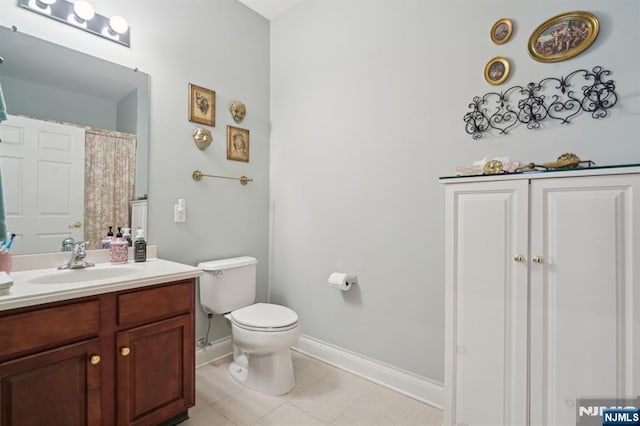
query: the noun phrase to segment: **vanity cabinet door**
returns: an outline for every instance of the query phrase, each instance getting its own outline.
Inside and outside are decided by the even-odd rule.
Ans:
[[[117,425],[154,425],[185,411],[195,403],[194,360],[195,340],[193,326],[193,318],[190,313],[117,333],[116,337]]]
[[[100,385],[100,375],[101,365],[99,340],[95,339],[62,347],[0,363],[0,424],[9,426],[34,425],[97,426],[101,424]]]

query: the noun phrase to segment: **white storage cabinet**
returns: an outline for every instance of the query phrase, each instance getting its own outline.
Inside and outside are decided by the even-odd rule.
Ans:
[[[446,189],[446,266],[445,425],[563,426],[576,424],[577,398],[598,397],[627,397],[640,395],[640,173],[638,166],[514,175],[441,179]]]

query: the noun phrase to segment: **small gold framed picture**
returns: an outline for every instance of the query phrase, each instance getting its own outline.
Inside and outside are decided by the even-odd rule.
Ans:
[[[250,137],[249,130],[231,126],[227,126],[227,159],[237,161],[249,162],[249,157]]]
[[[494,57],[487,62],[484,69],[484,78],[489,84],[496,85],[502,84],[508,78],[510,71],[510,66],[509,62],[506,58],[502,57]]]
[[[491,29],[490,36],[492,41],[496,44],[503,44],[507,42],[510,38],[512,34],[513,29],[513,25],[510,19],[502,18],[494,23]]]
[[[215,126],[215,91],[208,89],[189,83],[189,121],[210,126]]]

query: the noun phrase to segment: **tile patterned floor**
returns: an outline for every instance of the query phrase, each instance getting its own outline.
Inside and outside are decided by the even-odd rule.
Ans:
[[[196,395],[196,406],[189,410],[190,419],[180,425],[189,426],[242,426],[246,425],[267,426],[320,426],[324,425],[357,426],[442,426],[442,411],[371,382],[296,352],[292,350],[296,384],[295,388],[286,395],[278,397],[266,395],[243,388],[228,377],[227,371],[229,359],[197,368]]]

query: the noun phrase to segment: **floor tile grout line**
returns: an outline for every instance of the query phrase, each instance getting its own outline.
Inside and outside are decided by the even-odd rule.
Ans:
[[[273,401],[276,405],[257,419],[249,421],[249,424],[255,425],[264,422],[266,418],[287,405],[326,426],[338,424],[340,420],[351,410],[355,409],[357,404],[367,401],[371,402],[368,389],[364,394],[359,388],[354,388],[352,382],[341,382],[339,376],[343,375],[347,377],[354,376],[373,387],[380,387],[377,383],[305,354],[294,357],[294,367],[296,371],[296,375],[313,372],[319,373],[317,377],[312,373],[306,376],[306,381],[299,387],[301,382],[297,380],[294,389],[286,395],[274,397],[278,399]],[[229,361],[223,361],[210,364],[205,364],[197,369],[204,368],[196,377],[196,386],[202,381],[217,382],[217,386],[210,387],[211,383],[207,384],[209,392],[197,390],[198,401],[202,403],[206,410],[211,409],[231,424],[238,426],[236,422],[219,409],[224,406],[224,402],[232,398],[238,398],[238,393],[235,389],[230,393],[226,392],[232,379],[222,373]],[[324,382],[342,393],[350,395],[350,400],[336,415],[332,412],[329,420],[325,421],[302,407],[315,408],[307,403],[297,404],[295,400],[304,401],[304,399],[298,398],[311,390],[321,382]],[[409,418],[414,419],[420,415],[424,419],[429,416],[428,422],[434,421],[434,425],[441,416],[436,413],[422,414],[417,410]],[[393,392],[406,399],[429,406],[429,405],[389,388],[388,392]],[[307,401],[313,401],[315,396],[311,396]],[[222,395],[224,396],[214,401],[215,397]],[[245,424],[244,420],[239,424]]]
[[[361,396],[357,396],[356,400],[355,400],[348,406],[343,409],[331,422],[325,424],[329,425],[327,426],[335,424],[338,420],[342,416],[350,409],[354,407],[362,398]]]

